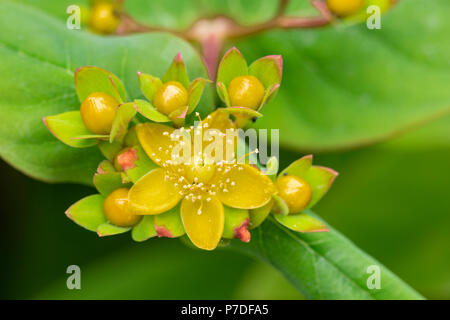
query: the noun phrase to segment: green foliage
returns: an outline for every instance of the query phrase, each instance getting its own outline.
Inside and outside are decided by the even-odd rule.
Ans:
[[[193,48],[183,40],[167,34],[149,34],[132,36],[124,38],[110,37],[102,37],[87,33],[67,29],[64,23],[30,6],[3,0],[0,4],[0,52],[1,60],[0,73],[9,76],[0,78],[0,116],[3,122],[12,125],[0,127],[0,155],[14,166],[32,177],[47,181],[58,182],[64,181],[91,184],[95,169],[102,158],[98,150],[76,150],[64,145],[50,134],[41,121],[42,117],[79,109],[80,104],[76,95],[73,78],[75,69],[82,66],[91,65],[107,69],[119,77],[124,84],[130,99],[141,98],[136,71],[141,71],[153,74],[163,74],[170,64],[177,52],[181,52],[192,78],[206,76],[206,71],[200,58]],[[206,90],[197,109],[202,115],[206,115],[212,108],[211,90]]]
[[[282,272],[307,298],[318,299],[421,299],[422,297],[381,264],[363,252],[332,228],[330,232],[312,233],[300,233],[291,231],[275,222],[272,218],[268,218],[260,227],[252,231],[252,240],[247,246],[239,243],[233,244],[239,249],[254,254],[272,264]],[[367,281],[371,274],[367,272],[367,268],[374,265],[380,267],[382,283],[382,288],[377,290],[368,288]]]

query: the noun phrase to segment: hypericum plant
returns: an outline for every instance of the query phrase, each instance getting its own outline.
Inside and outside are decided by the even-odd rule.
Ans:
[[[157,122],[168,122],[172,121],[175,126],[183,126],[186,116],[194,111],[201,98],[205,84],[209,80],[202,78],[198,78],[190,82],[184,62],[180,53],[178,53],[170,66],[161,79],[155,76],[138,72],[139,84],[142,92],[149,101],[141,100],[135,100],[136,109],[145,117],[150,120]]]
[[[282,56],[276,55],[263,57],[255,61],[249,66],[243,56],[237,48],[233,47],[225,53],[218,67],[217,82],[216,86],[219,97],[227,107],[237,107],[260,111],[275,95],[280,86],[282,75]],[[241,115],[237,118],[236,122],[239,127],[245,126],[250,116],[248,115]]]
[[[93,181],[99,193],[80,200],[67,210],[66,215],[80,225],[103,236],[118,234],[131,230],[134,241],[143,241],[154,236],[174,238],[186,234],[194,245],[202,249],[211,250],[217,247],[222,239],[238,238],[244,242],[250,242],[250,229],[259,226],[271,211],[281,224],[300,232],[329,231],[322,222],[302,212],[316,203],[327,191],[336,175],[332,169],[311,166],[311,156],[305,157],[292,164],[275,180],[278,164],[275,158],[271,159],[266,174],[256,167],[236,160],[237,140],[226,139],[227,130],[235,130],[250,118],[262,116],[259,111],[280,86],[282,67],[281,56],[270,56],[259,59],[248,67],[243,57],[235,47],[225,54],[219,69],[217,87],[220,96],[226,104],[226,108],[218,108],[203,120],[190,127],[183,127],[185,116],[193,112],[201,97],[207,79],[198,78],[190,84],[181,54],[177,55],[162,79],[139,72],[139,82],[142,92],[149,101],[141,100],[127,103],[123,83],[109,71],[94,67],[82,67],[75,72],[75,87],[81,103],[80,111],[73,111],[44,118],[44,123],[57,138],[73,147],[98,146],[107,159],[100,163]],[[188,136],[188,144],[200,134],[203,142],[200,152],[189,157],[190,162],[177,162],[171,152]],[[206,152],[212,143],[203,137],[202,129],[215,130],[224,149],[216,150],[208,157]],[[136,110],[150,122],[136,123]],[[223,152],[228,156],[216,160],[217,152]],[[226,146],[230,144],[233,153],[226,153]],[[155,122],[171,122],[170,126]]]

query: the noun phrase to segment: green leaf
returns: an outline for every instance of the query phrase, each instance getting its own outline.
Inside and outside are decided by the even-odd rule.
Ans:
[[[69,111],[79,110],[80,105],[74,85],[74,73],[77,68],[84,66],[97,66],[117,75],[124,83],[130,100],[142,98],[136,74],[139,70],[151,74],[163,74],[176,52],[181,52],[192,77],[206,77],[207,73],[202,61],[198,54],[190,44],[172,35],[160,33],[135,35],[124,37],[103,37],[82,31],[68,30],[66,26],[67,15],[63,6],[61,13],[66,18],[58,19],[35,7],[40,6],[53,10],[50,5],[34,2],[33,6],[10,1],[0,1],[0,8],[0,93],[0,117],[4,124],[0,129],[0,157],[18,169],[35,178],[56,182],[66,181],[92,184],[92,177],[98,164],[103,158],[97,148],[83,149],[78,150],[64,145],[51,134],[42,123],[42,118]],[[205,116],[213,109],[212,88],[205,88],[205,92],[196,110]],[[59,1],[56,7],[61,8]]]
[[[224,87],[228,87],[229,83],[236,77],[240,76],[244,76],[248,74],[248,68],[246,60],[237,48],[233,47],[226,52],[223,57],[218,67],[217,80],[218,84],[220,82],[226,85]]]
[[[115,117],[113,121],[112,127],[110,135],[110,140],[111,144],[114,140],[120,140],[126,135],[130,121],[133,119],[136,114],[136,110],[133,103],[124,103],[126,104],[119,105]]]
[[[132,232],[132,239],[135,241],[140,242],[145,241],[157,235],[157,233],[154,226],[154,216],[143,216],[142,220],[135,226],[133,227]]]
[[[286,227],[292,230],[299,232],[322,232],[329,231],[328,227],[321,221],[304,213],[298,214],[284,215],[276,214],[274,215],[275,219],[280,223]]]
[[[97,230],[96,230],[99,237],[101,237],[115,235],[124,233],[130,230],[132,228],[126,227],[121,227],[113,225],[108,222],[107,222],[98,226]]]
[[[108,141],[100,141],[100,142],[98,146],[101,152],[107,159],[112,161],[117,153],[123,148],[122,143],[119,141],[115,141],[111,143]]]
[[[246,228],[250,221],[249,210],[233,208],[224,205],[225,220],[224,225],[223,238],[231,239],[239,237],[238,230],[241,226],[242,227]]]
[[[249,67],[249,74],[254,76],[260,80],[266,90],[270,89],[274,84],[280,84],[282,76],[283,64],[282,56],[278,55],[276,56],[266,56],[259,59],[253,62]]]
[[[71,147],[80,148],[90,147],[96,145],[98,142],[96,135],[94,138],[90,137],[92,134],[85,126],[79,111],[71,111],[56,115],[44,117],[43,120],[49,131],[58,139]],[[84,136],[87,138],[82,138]]]
[[[137,98],[134,102],[135,107],[138,112],[148,119],[157,122],[170,122],[171,120],[165,115],[160,112],[149,102],[144,100],[138,99]]]
[[[192,113],[198,104],[200,100],[204,90],[205,84],[210,81],[210,80],[202,78],[198,78],[194,80],[193,80],[189,87],[188,94],[189,94],[188,105],[189,106],[188,110],[188,114]]]
[[[125,89],[119,78],[107,70],[94,66],[84,66],[77,69],[74,75],[76,91],[81,102],[83,102],[91,93],[98,92],[103,92],[113,97],[118,103],[124,103],[127,97]]]
[[[158,167],[147,155],[143,149],[140,145],[136,145],[127,149],[123,152],[118,155],[116,160],[118,164],[126,174],[133,183],[137,182],[139,179],[150,171]]]
[[[144,95],[149,101],[153,101],[154,96],[158,89],[163,85],[161,79],[158,78],[151,75],[139,72],[138,73],[139,85],[141,90]]]
[[[106,218],[103,211],[103,207],[104,197],[98,194],[86,197],[80,200],[71,206],[66,212],[66,216],[73,221],[79,225],[91,231],[96,231],[99,226],[106,222]]]
[[[180,211],[180,204],[168,211],[154,216],[154,226],[157,233],[159,237],[168,237],[172,238],[179,237],[185,234],[184,226],[181,218]]]
[[[283,128],[279,144],[290,149],[313,151],[346,149],[372,144],[392,137],[450,113],[450,41],[446,30],[450,29],[450,3],[445,0],[400,1],[389,13],[382,17],[382,28],[378,30],[368,30],[365,24],[336,28],[323,28],[314,30],[284,31],[274,31],[234,41],[248,61],[269,53],[275,53],[283,56],[283,80],[276,98],[264,108],[264,117],[255,123],[258,128]]]
[[[176,81],[181,83],[186,89],[189,88],[189,80],[186,69],[181,53],[177,53],[171,64],[168,69],[164,75],[162,79],[164,83],[171,81]]]
[[[123,182],[122,176],[120,172],[114,172],[112,173],[101,173],[103,174],[96,173],[94,176],[93,181],[96,188],[104,197],[108,196],[110,193],[119,188],[128,187],[128,189],[131,185]]]
[[[257,227],[267,218],[270,213],[273,206],[273,201],[271,201],[262,207],[255,209],[249,210],[249,219],[250,217],[249,229],[253,229]]]
[[[422,299],[424,298],[380,263],[362,251],[347,239],[336,231],[330,228],[330,232],[312,233],[300,233],[292,231],[279,224],[272,218],[268,218],[260,227],[252,231],[252,239],[249,244],[243,245],[238,242],[232,244],[233,248],[252,254],[268,262],[278,268],[307,298],[316,299]],[[381,284],[381,289],[369,289],[367,284],[372,273],[368,267],[376,266],[380,268]]]

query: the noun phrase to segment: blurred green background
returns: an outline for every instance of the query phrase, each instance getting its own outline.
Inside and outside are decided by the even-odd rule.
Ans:
[[[94,192],[93,188],[66,184],[51,185],[30,179],[2,162],[1,166],[2,200],[2,231],[1,298],[123,298],[146,299],[298,299],[302,296],[274,269],[248,257],[223,249],[207,253],[185,247],[179,240],[155,239],[142,243],[133,243],[128,234],[107,238],[98,238],[95,233],[87,232],[67,219],[64,212],[75,200]],[[331,191],[318,206],[316,211],[329,222],[367,252],[372,255],[428,298],[450,299],[450,149],[446,147],[424,147],[412,150],[406,146],[425,137],[439,122],[386,143],[353,151],[316,155],[315,162],[338,169],[340,175]],[[66,267],[72,264],[80,265],[82,275],[82,290],[67,290],[66,285]],[[281,155],[282,166],[298,158],[301,154],[282,150]]]
[[[276,32],[236,42],[249,61],[266,54],[283,54],[285,60],[283,85],[278,96],[264,111],[261,127],[279,128],[284,148],[280,153],[281,167],[307,153],[314,152],[315,163],[336,169],[340,174],[333,187],[315,209],[325,220],[390,269],[426,297],[436,299],[450,299],[450,155],[449,116],[444,117],[428,124],[403,132],[407,125],[428,118],[448,101],[448,92],[436,93],[437,84],[427,80],[445,79],[449,56],[448,25],[436,26],[436,14],[446,15],[450,8],[442,1],[417,1],[420,7],[406,6],[397,15],[418,22],[405,29],[404,22],[393,13],[393,19],[387,20],[387,26],[396,29],[395,33],[381,33],[389,45],[380,45],[375,39],[361,45],[367,31],[346,31],[342,28],[316,33]],[[213,252],[203,252],[186,247],[179,240],[155,239],[142,243],[134,243],[127,234],[99,239],[95,233],[87,232],[66,218],[64,211],[78,199],[95,192],[93,188],[70,184],[47,184],[29,178],[2,161],[0,165],[1,183],[1,236],[0,298],[101,299],[302,299],[301,295],[272,267],[224,248]],[[141,21],[169,27],[185,27],[195,20],[201,8],[207,14],[226,12],[243,24],[264,21],[276,11],[276,1],[248,1],[246,6],[236,5],[237,1],[197,1],[179,7],[179,2],[134,0],[127,3],[127,9]],[[68,1],[20,0],[64,21]],[[73,263],[81,268],[81,290],[68,290],[66,286],[66,268]],[[307,1],[291,1],[288,14],[306,13]],[[379,80],[376,73],[381,65],[392,78]],[[379,60],[359,56],[377,51]],[[417,76],[408,83],[403,77],[405,71]],[[369,139],[372,145],[354,144]],[[425,12],[425,20],[413,15]],[[429,103],[426,96],[437,97]],[[330,44],[335,46],[335,51],[328,50]],[[419,85],[428,82],[424,91]]]

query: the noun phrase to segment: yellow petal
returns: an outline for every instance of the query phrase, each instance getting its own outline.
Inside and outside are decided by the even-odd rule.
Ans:
[[[245,209],[253,209],[261,207],[268,203],[271,199],[272,195],[277,191],[271,179],[267,176],[263,174],[257,169],[249,165],[243,164],[237,164],[235,165],[224,165],[220,171],[216,169],[218,173],[213,179],[213,183],[218,187],[217,191],[217,195],[221,202],[231,207]]]
[[[161,124],[153,123],[145,123],[136,125],[136,133],[140,143],[148,156],[158,165],[161,166],[168,160],[171,159],[172,149],[180,142],[176,141],[172,141],[171,135],[174,133],[174,129],[170,127]]]
[[[209,197],[210,201],[205,200],[208,198],[204,197],[202,199],[192,202],[191,200],[183,199],[181,206],[181,215],[186,232],[192,242],[199,248],[207,250],[212,250],[216,248],[222,236],[224,227],[224,211],[223,206],[217,197]]]
[[[130,190],[129,193],[129,204],[130,208],[135,214],[144,215],[153,215],[161,213],[173,208],[181,199],[183,195],[179,193],[182,190],[174,185],[173,181],[165,181],[166,174],[164,169],[160,168],[156,168],[148,173],[136,182]]]
[[[210,114],[207,118],[202,121],[203,135],[203,141],[202,145],[204,154],[206,151],[206,156],[210,156],[218,162],[225,160],[230,161],[234,159],[236,151],[237,145],[237,134],[236,127],[229,117],[229,113],[223,111],[224,108],[217,110]],[[235,131],[229,131],[229,136],[218,137],[217,135],[211,134],[215,138],[209,142],[209,136],[206,130],[210,130],[215,129],[226,135],[229,128]],[[212,150],[212,146],[207,149],[212,143],[217,144],[216,139],[221,139],[220,145],[217,145],[220,155],[216,155],[216,150],[210,153],[208,149]],[[227,147],[229,151],[227,155]],[[222,148],[219,148],[221,144]]]

